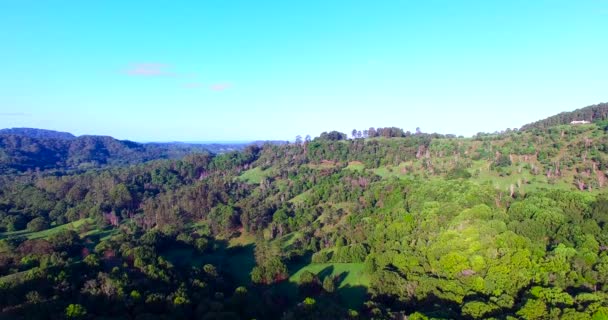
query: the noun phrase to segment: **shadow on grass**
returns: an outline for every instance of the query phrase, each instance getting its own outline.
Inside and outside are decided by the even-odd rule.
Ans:
[[[254,249],[255,247],[252,243],[244,246],[238,246],[225,249],[222,266],[229,270],[236,283],[243,285],[249,285],[251,282],[251,272],[255,266],[256,262],[255,263]]]
[[[335,280],[336,282],[336,286],[340,286],[345,280],[349,273],[347,272],[343,272],[337,275]]]
[[[250,244],[242,246],[239,245],[230,247],[228,242],[224,240],[219,240],[213,241],[213,249],[202,252],[191,246],[176,243],[159,253],[174,265],[180,267],[192,266],[201,267],[207,264],[212,264],[234,283],[238,286],[245,286],[251,284],[251,278],[250,274],[255,266],[254,245]]]
[[[321,282],[323,282],[324,281],[326,277],[331,276],[334,272],[334,266],[333,266],[329,265],[331,266],[326,267],[316,274]],[[336,286],[339,286],[339,282],[335,282]]]
[[[356,286],[346,285],[337,289],[337,293],[340,303],[344,306],[350,309],[359,310],[363,307],[364,302],[368,299],[368,289],[363,286]]]
[[[319,299],[331,300],[345,308],[360,310],[368,297],[368,290],[366,286],[344,284],[345,280],[350,273],[345,271],[336,274],[336,269],[332,264],[315,273],[319,279],[318,288],[308,288],[308,290],[301,290],[298,284],[294,281],[285,281],[274,286],[277,293],[281,293],[286,296],[291,304],[298,303],[308,296]],[[306,267],[310,265],[310,256],[305,257],[301,257],[299,261],[293,261],[289,268],[290,275],[292,276],[299,272]],[[326,293],[322,288],[323,280],[330,276],[334,276],[336,291],[333,293]]]
[[[368,289],[363,286],[353,286],[349,284],[343,285],[342,284],[350,272],[346,271],[334,275],[335,270],[334,266],[329,266],[321,270],[317,275],[322,284],[327,277],[333,276],[336,289],[334,297],[337,298],[338,303],[346,308],[358,310],[361,309],[368,295]]]
[[[297,273],[302,269],[311,264],[312,260],[312,253],[308,253],[302,256],[297,256],[293,257],[287,261],[287,266],[290,277]]]

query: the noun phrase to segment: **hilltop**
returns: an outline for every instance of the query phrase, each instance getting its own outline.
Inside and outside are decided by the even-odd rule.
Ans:
[[[6,129],[0,129],[0,135],[17,135],[22,136],[39,139],[50,139],[67,140],[71,140],[77,138],[73,134],[66,132],[61,132],[52,130],[31,128],[8,128]]]
[[[569,124],[573,121],[582,121],[593,122],[604,121],[608,119],[608,103],[599,103],[599,104],[586,107],[569,112],[563,112],[553,116],[522,126],[521,130],[540,129],[544,129],[559,125]]]

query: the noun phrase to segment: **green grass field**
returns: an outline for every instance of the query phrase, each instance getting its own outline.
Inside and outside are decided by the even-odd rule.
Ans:
[[[357,308],[361,307],[365,300],[367,293],[367,289],[370,284],[370,278],[363,270],[364,268],[363,263],[325,263],[321,264],[296,265],[290,266],[290,275],[289,282],[295,285],[299,282],[299,277],[305,270],[316,274],[321,281],[328,276],[338,277],[337,292],[343,304],[350,308]],[[290,291],[289,295],[292,296],[294,293]],[[292,285],[291,288],[296,287]]]
[[[532,175],[529,169],[525,169],[522,164],[512,165],[504,170],[510,173],[501,175],[496,171],[490,170],[488,162],[480,160],[473,162],[473,167],[468,170],[473,176],[470,180],[482,184],[490,184],[498,190],[505,191],[509,191],[511,185],[514,185],[515,191],[524,194],[542,188],[553,189],[572,190],[575,188],[573,184],[568,182],[574,179],[568,171],[563,171],[564,176],[557,179],[554,183],[550,183],[544,174]],[[524,183],[526,181],[531,183]]]
[[[357,171],[361,171],[365,169],[365,165],[362,163],[358,161],[352,161],[348,163],[347,167],[344,168],[344,170],[348,169],[349,170]]]
[[[309,197],[311,189],[297,195],[288,201],[291,203],[296,204],[301,204]]]
[[[15,273],[0,277],[0,285],[12,283],[22,282],[26,277],[29,271],[31,270],[27,270],[25,271],[17,272]]]
[[[272,175],[271,169],[262,170],[260,167],[255,167],[255,168],[244,171],[238,178],[240,180],[250,184],[259,184],[262,180],[263,179]]]
[[[310,163],[305,165],[312,169],[318,170],[329,169],[334,168],[336,165],[333,161],[323,160],[320,163],[316,164]]]
[[[47,238],[65,230],[74,230],[76,231],[84,225],[88,223],[93,223],[93,220],[89,218],[85,218],[70,223],[54,227],[49,229],[36,232],[32,232],[25,230],[18,231],[12,232],[8,232],[0,233],[0,239],[16,236],[23,236],[29,239],[34,239]]]
[[[489,184],[498,190],[505,192],[509,192],[510,186],[514,185],[516,192],[523,194],[535,191],[542,188],[551,189],[572,190],[577,189],[573,183],[574,177],[571,171],[567,170],[563,170],[560,178],[550,182],[544,174],[532,175],[529,169],[524,168],[524,163],[513,164],[509,167],[503,169],[502,176],[499,172],[490,169],[490,162],[483,160],[473,161],[472,165],[468,170],[472,175],[470,180],[480,184]],[[401,163],[397,166],[382,166],[370,170],[384,179],[395,178],[406,179],[424,171],[418,160]],[[427,179],[439,179],[440,175],[430,175]],[[403,169],[405,168],[415,168],[412,172]],[[439,160],[435,158],[435,162],[438,164]]]
[[[286,250],[289,250],[293,245],[297,239],[299,239],[302,235],[301,233],[296,231],[297,232],[292,232],[274,240],[273,241],[279,244],[280,247]]]
[[[256,243],[255,242],[255,236],[251,234],[245,232],[241,232],[241,233],[238,237],[230,238],[228,247],[231,248],[241,246],[245,246]]]
[[[374,173],[380,176],[384,179],[395,177],[400,178],[405,178],[409,176],[410,176],[410,174],[406,172],[403,171],[405,167],[408,164],[404,163],[402,163],[397,166],[381,166],[372,170]]]
[[[343,275],[344,277],[338,287],[351,286],[369,286],[370,280],[368,275],[364,273],[363,269],[364,267],[363,263],[323,263],[321,264],[310,264],[303,266],[294,266],[298,269],[290,276],[289,280],[297,283],[301,274],[305,271],[308,271],[322,276],[322,277],[330,275],[335,276]]]

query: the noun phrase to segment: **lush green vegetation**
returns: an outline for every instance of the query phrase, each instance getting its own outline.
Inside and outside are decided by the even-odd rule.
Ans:
[[[249,146],[242,151],[219,155],[191,154],[179,160],[157,160],[134,165],[82,171],[56,170],[4,175],[0,177],[0,311],[9,318],[240,319],[391,319],[407,316],[411,319],[604,319],[608,318],[608,135],[603,114],[596,111],[593,124],[571,125],[552,120],[520,129],[462,139],[448,135],[412,133],[395,128],[353,130],[352,138],[334,131],[288,145]]]

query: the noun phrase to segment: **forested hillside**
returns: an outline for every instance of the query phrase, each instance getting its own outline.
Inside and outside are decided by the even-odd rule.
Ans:
[[[0,309],[4,318],[239,319],[520,319],[608,319],[608,149],[608,138],[602,116],[593,117],[591,124],[569,125],[570,115],[525,127],[521,130],[463,138],[448,135],[405,132],[397,128],[371,128],[353,131],[352,136],[333,131],[285,145],[250,145],[242,151],[215,155],[206,153],[80,172],[46,172],[0,176]],[[42,154],[56,162],[71,159],[81,164],[101,156],[93,152],[73,159],[65,145],[42,144],[30,151],[18,146],[38,144],[9,135],[1,142],[21,151],[10,154],[11,163],[28,162]],[[118,143],[124,151],[142,147],[125,142],[106,142],[103,151]],[[73,150],[88,150],[86,136],[79,144]]]
[[[203,149],[186,146],[170,147],[159,145],[148,145],[127,141],[122,141],[103,136],[81,136],[73,139],[53,138],[32,138],[27,136],[11,134],[0,134],[0,172],[4,173],[54,169],[63,170],[86,169],[106,166],[134,164],[156,159],[164,159],[182,156],[188,153],[206,151]]]
[[[126,140],[118,140],[108,136],[99,136],[85,135],[77,137],[69,133],[40,129],[24,128],[0,129],[0,174],[15,173],[27,171],[38,171],[53,170],[61,173],[67,170],[79,171],[110,166],[118,166],[142,163],[147,161],[159,159],[178,159],[192,153],[212,153],[216,154],[242,150],[250,143],[236,143],[232,144],[220,143],[201,144],[197,143],[138,143]],[[262,145],[262,141],[255,144]]]
[[[523,126],[521,130],[527,130],[535,128],[540,129],[548,128],[553,126],[560,125],[569,124],[573,121],[586,121],[590,122],[603,121],[607,120],[608,116],[608,103],[602,103],[590,106],[572,111],[573,112],[564,112],[530,124]]]

